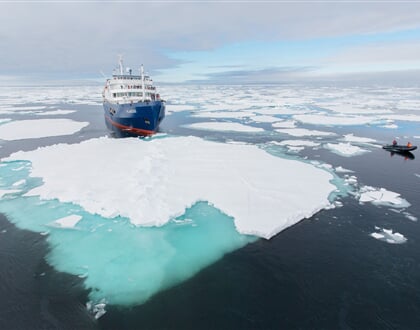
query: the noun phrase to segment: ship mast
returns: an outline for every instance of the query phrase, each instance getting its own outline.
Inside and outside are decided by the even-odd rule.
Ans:
[[[123,75],[124,74],[123,69],[123,55],[119,55],[119,65],[120,75]]]
[[[142,100],[144,103],[145,97],[145,91],[144,76],[144,72],[143,63],[141,66],[141,74],[142,90]]]

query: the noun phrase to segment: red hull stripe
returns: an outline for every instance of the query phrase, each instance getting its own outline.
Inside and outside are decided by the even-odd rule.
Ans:
[[[123,125],[116,122],[107,116],[105,116],[106,120],[111,124],[121,130],[131,133],[139,135],[150,135],[155,134],[155,131],[142,129],[135,128]]]

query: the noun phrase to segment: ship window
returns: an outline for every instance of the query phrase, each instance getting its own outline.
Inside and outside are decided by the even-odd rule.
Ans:
[[[115,98],[116,97],[116,93],[113,93],[113,97]]]

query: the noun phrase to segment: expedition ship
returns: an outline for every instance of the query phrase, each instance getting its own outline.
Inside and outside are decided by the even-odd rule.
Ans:
[[[144,74],[143,64],[141,66],[139,75],[133,75],[131,68],[124,68],[122,57],[120,56],[118,69],[114,71],[112,78],[106,80],[106,82],[103,93],[103,104],[105,120],[107,127],[118,136],[146,136],[154,134],[158,129],[160,123],[163,119],[165,115],[165,101],[161,100],[160,96],[157,91],[150,76]]]

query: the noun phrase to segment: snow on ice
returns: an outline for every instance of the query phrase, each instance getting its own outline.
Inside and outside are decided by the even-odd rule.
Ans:
[[[400,197],[400,194],[390,191],[389,191],[384,188],[377,188],[369,186],[364,186],[360,188],[359,195],[359,202],[362,203],[369,202],[376,205],[384,205],[393,207],[398,208],[402,208],[409,207],[411,204],[404,199]]]
[[[358,125],[363,125],[370,124],[378,119],[368,116],[335,116],[323,113],[318,114],[308,114],[294,115],[293,118],[294,119],[305,124],[332,126],[337,126]]]
[[[36,120],[25,120],[13,121],[0,125],[0,139],[9,141],[16,140],[38,138],[55,136],[68,135],[74,134],[89,124],[88,122],[80,122],[67,119],[38,119]]]
[[[199,122],[201,123],[197,123],[186,125],[184,126],[191,129],[205,130],[214,131],[220,131],[241,132],[250,132],[248,133],[264,132],[264,129],[245,125],[239,123],[227,122]]]
[[[331,174],[306,163],[274,157],[254,146],[216,143],[192,137],[181,137],[141,141],[137,139],[126,139],[122,140],[103,138],[86,141],[80,144],[72,145],[61,144],[26,152],[14,153],[8,160],[28,160],[32,162],[31,176],[42,177],[44,184],[28,192],[28,196],[38,195],[44,199],[56,198],[63,202],[70,202],[80,205],[88,212],[110,218],[121,216],[129,218],[136,225],[163,225],[171,219],[182,214],[186,208],[199,201],[207,201],[234,218],[236,227],[240,233],[256,235],[267,238],[329,205],[328,196],[336,188],[329,181],[333,178]],[[60,162],[69,155],[66,162]],[[103,179],[113,177],[112,181]]]
[[[335,133],[322,131],[305,129],[306,128],[286,128],[282,129],[276,129],[275,131],[293,136],[299,137],[306,136],[330,136],[335,135]]]
[[[354,146],[349,143],[336,143],[338,144],[332,143],[327,143],[323,146],[327,149],[341,156],[347,157],[351,157],[357,155],[363,154],[364,153],[369,152],[369,150],[363,149],[357,146]]]
[[[352,142],[364,144],[368,144],[376,142],[376,140],[374,139],[362,137],[358,137],[353,135],[354,134],[348,134],[344,135],[344,141],[348,142]]]

